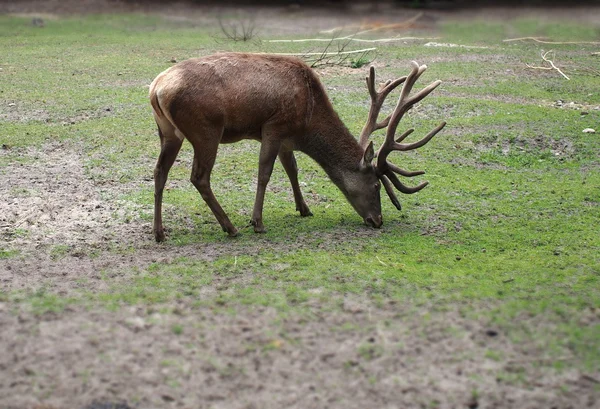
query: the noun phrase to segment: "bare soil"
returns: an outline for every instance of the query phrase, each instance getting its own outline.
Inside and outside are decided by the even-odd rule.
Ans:
[[[304,314],[282,318],[270,308],[252,308],[226,313],[173,304],[171,314],[134,307],[114,312],[71,308],[64,312],[34,317],[25,313],[15,314],[0,310],[2,355],[0,365],[3,375],[0,387],[0,403],[3,408],[79,408],[121,403],[138,408],[417,408],[428,407],[467,408],[596,408],[598,403],[594,380],[574,371],[556,373],[540,364],[541,351],[533,345],[512,343],[502,334],[454,311],[428,316],[427,308],[412,310],[396,305],[375,308],[359,298],[346,300],[342,311],[328,312],[315,306]],[[501,351],[503,358],[495,361],[486,356],[486,351]],[[176,326],[182,328],[180,336],[173,333]]]
[[[114,311],[78,305],[61,312],[38,314],[0,300],[0,409],[131,408],[522,408],[600,408],[599,380],[578,370],[556,370],[547,366],[544,341],[515,342],[515,338],[470,315],[465,317],[460,308],[439,312],[434,305],[374,305],[364,297],[347,296],[341,308],[330,309],[316,303],[299,312],[283,315],[268,307],[244,307],[210,308],[194,306],[189,301],[173,302],[156,310],[152,307],[127,307]],[[153,242],[150,223],[139,218],[139,210],[117,200],[132,187],[119,182],[98,184],[86,171],[81,151],[75,144],[52,143],[36,149],[14,150],[0,149],[0,155],[19,156],[19,166],[0,168],[0,238],[8,249],[19,250],[20,256],[0,259],[0,287],[7,292],[45,288],[64,297],[79,289],[97,293],[107,288],[100,274],[109,274],[114,281],[127,280],[137,267],[145,268],[155,261],[169,261],[185,255],[212,260],[220,255],[259,252],[261,246],[240,248],[236,242],[187,246],[158,245]],[[84,2],[38,2],[0,3],[2,12],[46,13],[127,11],[138,6],[88,0]],[[520,316],[519,326],[533,333],[551,330],[549,323]],[[331,27],[348,17],[322,17],[322,27]],[[296,28],[312,25],[316,22],[301,20]],[[310,246],[310,242],[299,239],[293,246]],[[185,6],[180,4],[173,9],[185,12]]]

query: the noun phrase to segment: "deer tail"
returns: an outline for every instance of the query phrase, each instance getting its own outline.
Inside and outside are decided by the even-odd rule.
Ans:
[[[163,117],[165,116],[160,106],[158,98],[158,93],[155,87],[152,87],[150,91],[150,99],[151,105],[154,111],[158,117]]]

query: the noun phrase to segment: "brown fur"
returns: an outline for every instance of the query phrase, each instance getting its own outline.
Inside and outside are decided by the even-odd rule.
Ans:
[[[275,157],[279,157],[291,181],[297,208],[303,217],[311,214],[303,198],[298,185],[294,150],[302,151],[319,163],[365,221],[377,227],[381,225],[379,186],[375,172],[370,163],[373,154],[371,146],[365,151],[347,129],[335,112],[316,74],[300,60],[291,57],[255,54],[224,53],[183,61],[159,74],[150,86],[150,98],[161,139],[161,151],[155,171],[155,211],[154,230],[157,241],[164,240],[161,212],[162,194],[169,170],[185,137],[192,145],[195,153],[191,180],[213,212],[224,230],[232,236],[238,234],[215,198],[210,187],[210,176],[219,143],[232,143],[244,139],[253,139],[261,142],[258,185],[252,221],[256,232],[263,232],[262,211],[265,188],[271,174]]]

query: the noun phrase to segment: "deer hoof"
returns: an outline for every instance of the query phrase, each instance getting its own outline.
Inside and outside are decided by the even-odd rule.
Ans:
[[[313,216],[313,214],[308,207],[309,206],[303,205],[305,206],[298,207],[296,210],[300,212],[301,217],[306,217]]]
[[[259,221],[252,219],[250,222],[250,224],[254,226],[254,232],[257,233],[266,233],[266,230],[261,220],[259,223]]]
[[[159,230],[155,230],[154,233],[155,239],[157,243],[164,242],[166,238],[163,228]]]
[[[313,216],[313,213],[307,208],[306,210],[300,211],[301,218],[302,217],[309,217]]]

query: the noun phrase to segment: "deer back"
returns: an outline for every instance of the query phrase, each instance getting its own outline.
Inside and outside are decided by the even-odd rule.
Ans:
[[[224,53],[183,61],[161,73],[150,86],[150,96],[155,113],[159,116],[164,115],[174,125],[184,133],[187,126],[212,125],[223,126],[225,133],[223,142],[233,142],[236,135],[246,134],[259,140],[260,129],[266,122],[277,122],[288,125],[288,132],[295,134],[306,133],[311,123],[316,105],[321,110],[333,110],[318,79],[312,70],[296,58],[282,56],[230,53]]]

